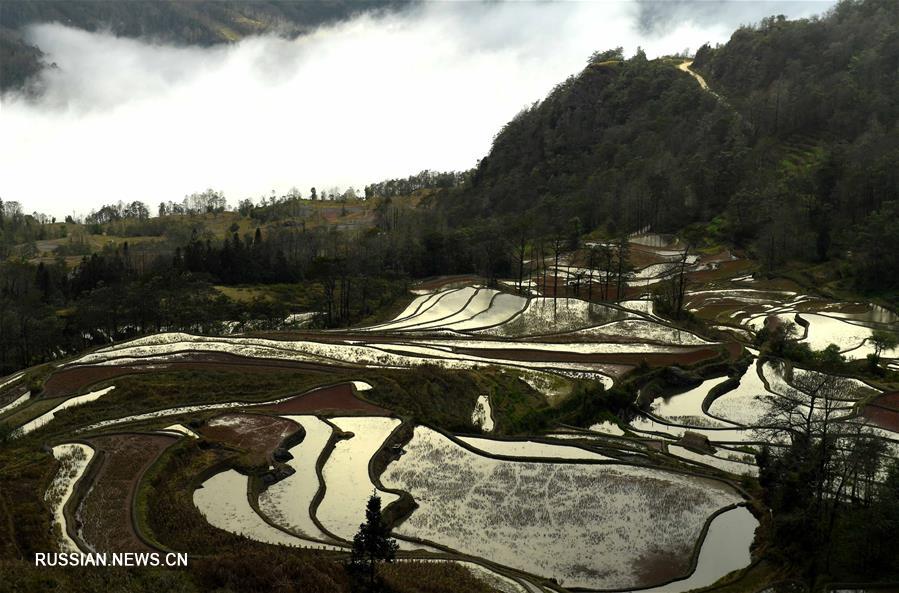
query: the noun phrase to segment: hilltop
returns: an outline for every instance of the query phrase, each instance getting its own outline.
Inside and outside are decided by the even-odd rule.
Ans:
[[[726,243],[753,251],[769,271],[800,263],[818,284],[841,280],[843,285],[895,296],[899,276],[882,272],[899,269],[899,178],[895,164],[899,159],[899,122],[897,44],[899,37],[899,3],[843,1],[821,18],[790,21],[778,16],[738,29],[724,46],[700,48],[691,67],[709,86],[704,90],[681,66],[684,59],[647,60],[642,51],[625,60],[620,51],[597,52],[582,72],[557,86],[547,98],[520,113],[497,134],[490,153],[480,162],[467,188],[442,194],[438,203],[455,227],[469,226],[474,219],[488,217],[529,238],[588,234],[606,238],[648,227],[660,232],[682,232],[695,245]]]

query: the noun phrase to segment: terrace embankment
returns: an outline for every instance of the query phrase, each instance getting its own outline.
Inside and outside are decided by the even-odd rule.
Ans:
[[[677,352],[615,353],[587,354],[546,350],[505,348],[501,349],[457,348],[453,350],[458,354],[511,361],[534,362],[557,362],[600,363],[635,366],[644,362],[651,367],[678,365],[691,365],[712,360],[721,355],[717,348],[674,348]],[[733,357],[732,349],[728,346],[728,353]]]
[[[473,275],[451,275],[447,276],[439,276],[423,280],[416,284],[415,288],[421,290],[429,290],[433,291],[466,286],[477,284],[487,284],[486,279],[482,277]]]

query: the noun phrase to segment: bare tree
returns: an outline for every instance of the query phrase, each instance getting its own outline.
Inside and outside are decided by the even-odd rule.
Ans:
[[[769,505],[789,528],[807,530],[806,541],[820,548],[805,552],[826,570],[830,562],[832,533],[839,513],[854,497],[870,498],[877,473],[880,467],[885,445],[864,423],[849,418],[848,396],[852,391],[852,383],[846,378],[808,371],[797,371],[780,393],[756,397],[767,409],[761,420],[759,432],[774,446],[762,456],[760,479],[765,487]]]

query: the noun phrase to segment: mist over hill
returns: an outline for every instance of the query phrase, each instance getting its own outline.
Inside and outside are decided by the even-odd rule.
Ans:
[[[650,58],[726,40],[735,26],[782,9],[796,17],[822,11],[829,3],[752,4],[752,9],[729,4],[712,14],[696,3],[695,18],[663,3],[420,3],[384,5],[337,3],[5,2],[0,10],[0,23],[42,53],[46,67],[3,93],[0,124],[0,196],[23,203],[25,209],[57,216],[85,213],[107,202],[141,200],[153,205],[211,187],[222,190],[231,201],[299,189],[361,186],[386,178],[404,177],[422,170],[466,170],[486,154],[496,131],[524,107],[545,97],[556,83],[581,70],[594,50],[622,46],[629,57],[641,46]],[[0,55],[3,73],[13,72],[14,60]],[[658,23],[647,31],[645,21]]]

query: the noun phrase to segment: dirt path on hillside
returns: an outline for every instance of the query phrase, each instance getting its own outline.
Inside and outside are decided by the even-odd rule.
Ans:
[[[708,92],[720,101],[725,102],[721,96],[710,89],[705,79],[701,75],[690,69],[693,62],[692,60],[687,60],[678,65],[678,69],[689,74],[691,76],[696,80],[702,89]]]

